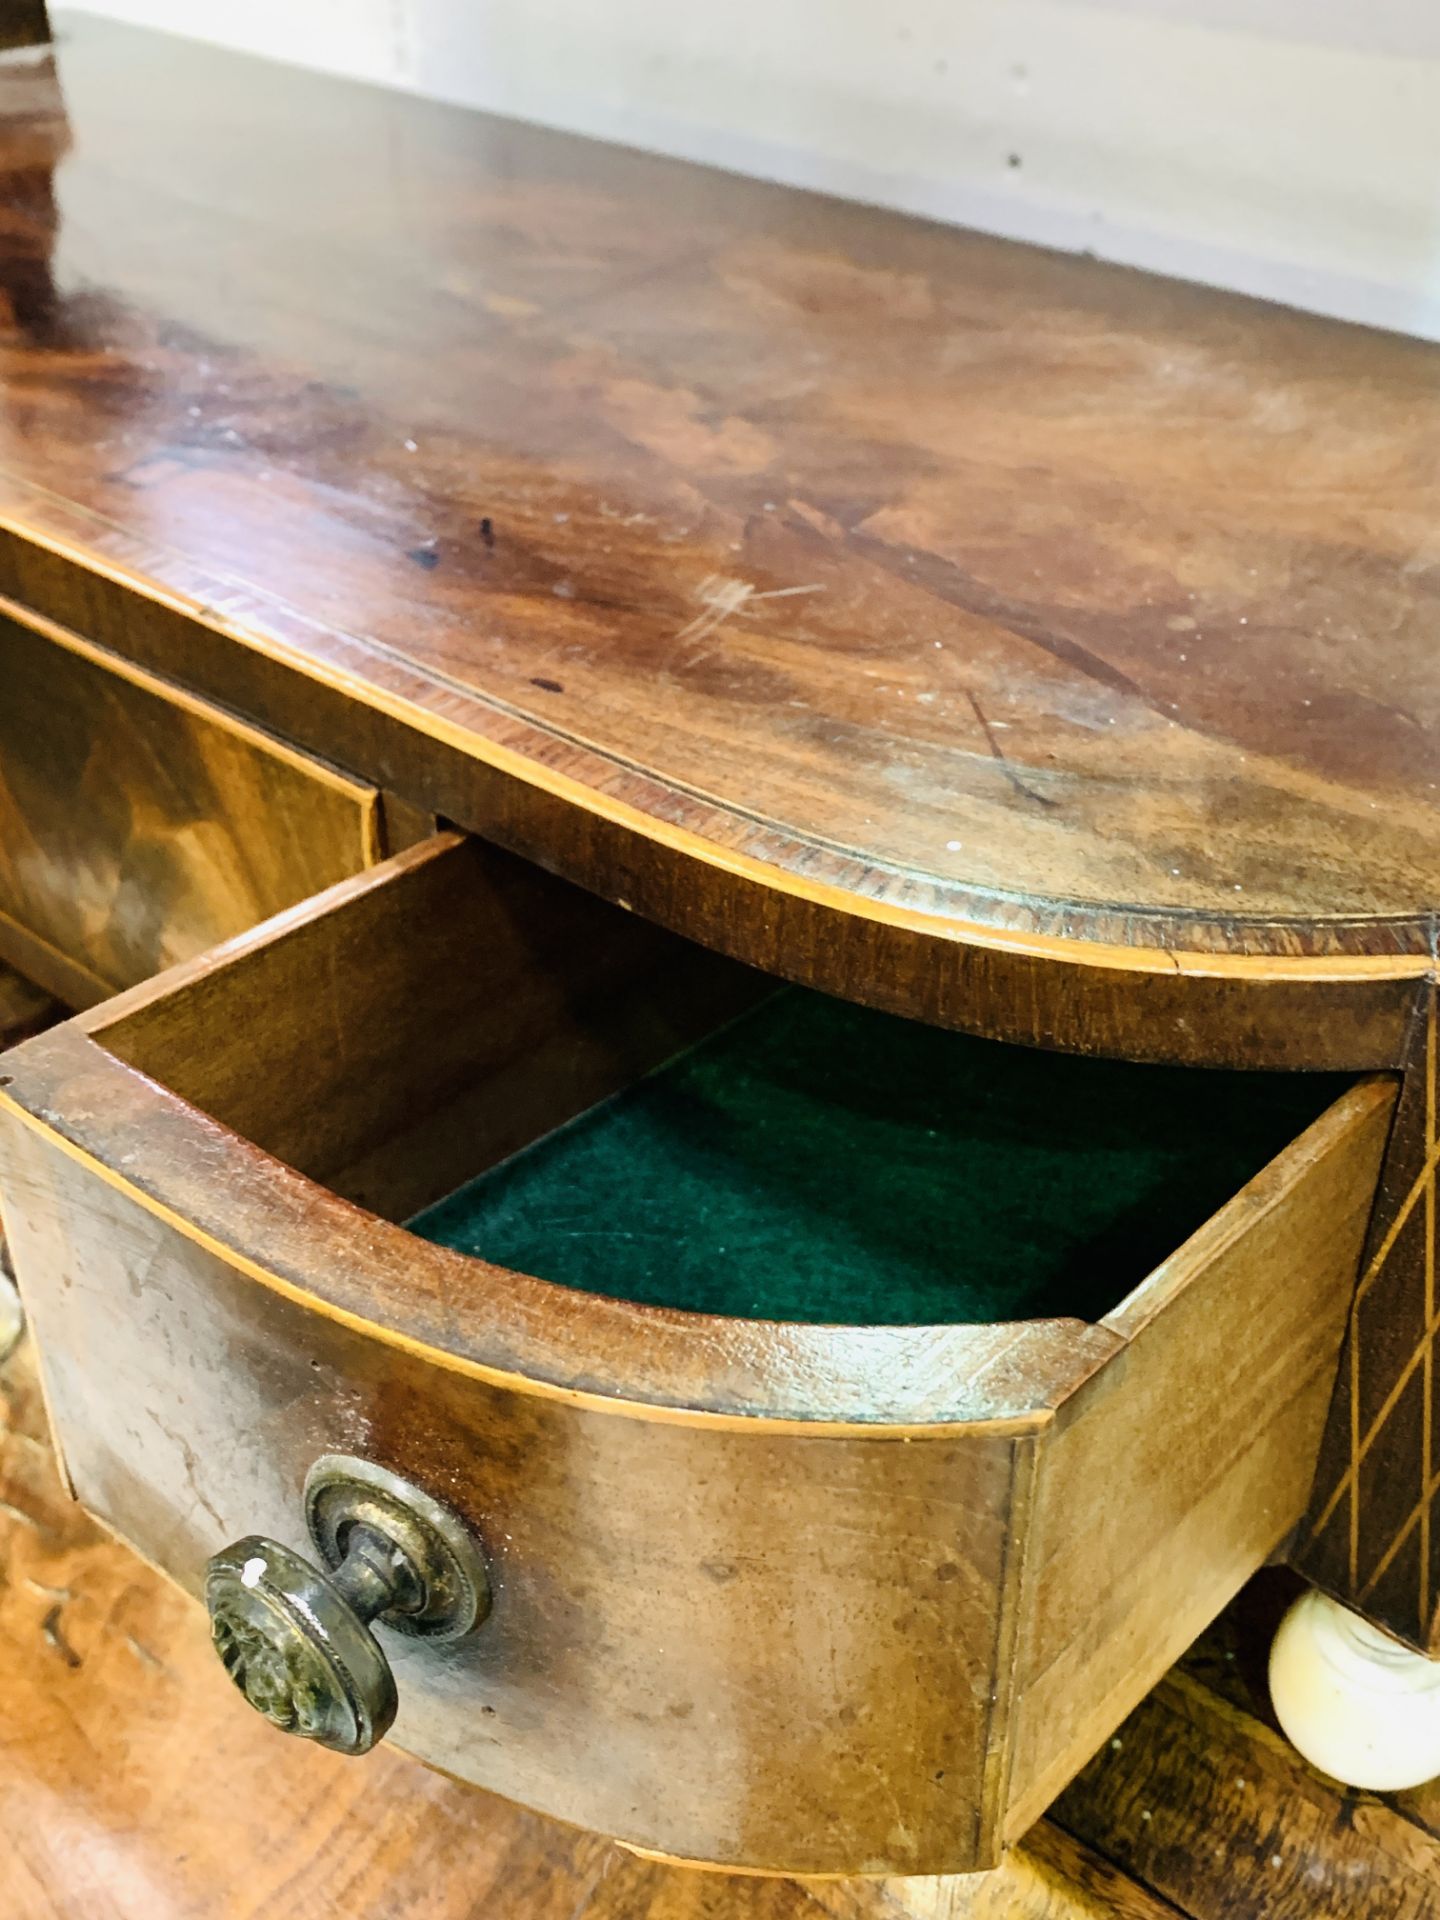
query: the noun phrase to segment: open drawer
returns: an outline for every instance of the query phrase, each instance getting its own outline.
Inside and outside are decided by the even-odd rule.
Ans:
[[[255,1533],[308,1553],[301,1489],[318,1457],[355,1455],[427,1491],[474,1530],[492,1589],[489,1616],[465,1639],[427,1643],[379,1632],[399,1685],[398,1742],[454,1773],[639,1847],[683,1858],[798,1873],[967,1871],[993,1861],[1298,1521],[1308,1491],[1394,1094],[1390,1084],[1109,1066],[942,1034],[775,985],[476,842],[442,835],[24,1046],[0,1064],[0,1190],[66,1467],[81,1501],[193,1592],[217,1548]]]

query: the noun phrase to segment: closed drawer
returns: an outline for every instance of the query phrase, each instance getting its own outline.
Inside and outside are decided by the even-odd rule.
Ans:
[[[359,1455],[448,1503],[484,1546],[494,1607],[471,1637],[441,1646],[381,1634],[399,1682],[398,1742],[459,1775],[642,1848],[688,1859],[794,1872],[959,1872],[991,1862],[1299,1519],[1306,1498],[1392,1101],[1391,1086],[1118,1067],[1009,1050],[789,993],[483,846],[446,835],[21,1048],[3,1063],[0,1189],[68,1473],[86,1506],[195,1592],[216,1549],[257,1532],[306,1550],[300,1490],[321,1455]]]
[[[367,788],[52,624],[0,602],[0,955],[73,1005],[89,1005],[243,930],[371,863],[378,853],[377,795]]]

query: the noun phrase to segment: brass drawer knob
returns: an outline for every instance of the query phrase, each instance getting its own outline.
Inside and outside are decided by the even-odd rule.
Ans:
[[[248,1536],[217,1553],[207,1565],[206,1596],[216,1651],[238,1689],[273,1725],[344,1753],[363,1754],[381,1739],[394,1720],[398,1700],[390,1664],[370,1628],[372,1621],[406,1634],[448,1641],[471,1631],[488,1613],[491,1594],[483,1560],[469,1528],[447,1507],[387,1470],[355,1457],[328,1455],[317,1461],[306,1478],[305,1509],[309,1532],[326,1570],[319,1570],[287,1547],[261,1536]]]

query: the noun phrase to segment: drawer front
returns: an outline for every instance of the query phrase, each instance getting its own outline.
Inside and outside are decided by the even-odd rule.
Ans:
[[[209,947],[369,864],[378,855],[376,793],[56,627],[26,624],[0,610],[0,954],[72,1004],[87,1005]]]
[[[300,1506],[306,1471],[323,1454],[361,1455],[441,1498],[470,1523],[486,1552],[494,1598],[489,1618],[467,1639],[442,1647],[382,1635],[398,1688],[397,1743],[449,1771],[562,1818],[672,1856],[787,1871],[934,1871],[978,1858],[987,1804],[987,1738],[1008,1516],[1026,1455],[1003,1433],[957,1441],[794,1433],[762,1421],[697,1424],[491,1381],[286,1298],[28,1131],[6,1141],[5,1200],[33,1321],[65,1470],[85,1507],[197,1595],[208,1555],[239,1537],[264,1533],[312,1558]]]

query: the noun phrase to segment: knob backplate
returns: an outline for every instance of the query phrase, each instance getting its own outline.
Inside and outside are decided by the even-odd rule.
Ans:
[[[418,1604],[404,1610],[393,1608],[378,1615],[379,1624],[399,1633],[438,1640],[456,1639],[472,1630],[489,1612],[492,1592],[484,1561],[469,1527],[450,1508],[393,1472],[357,1456],[330,1454],[317,1459],[306,1477],[304,1501],[307,1524],[318,1553],[332,1571],[344,1560],[349,1533],[359,1524],[387,1537],[407,1563],[419,1587]]]

